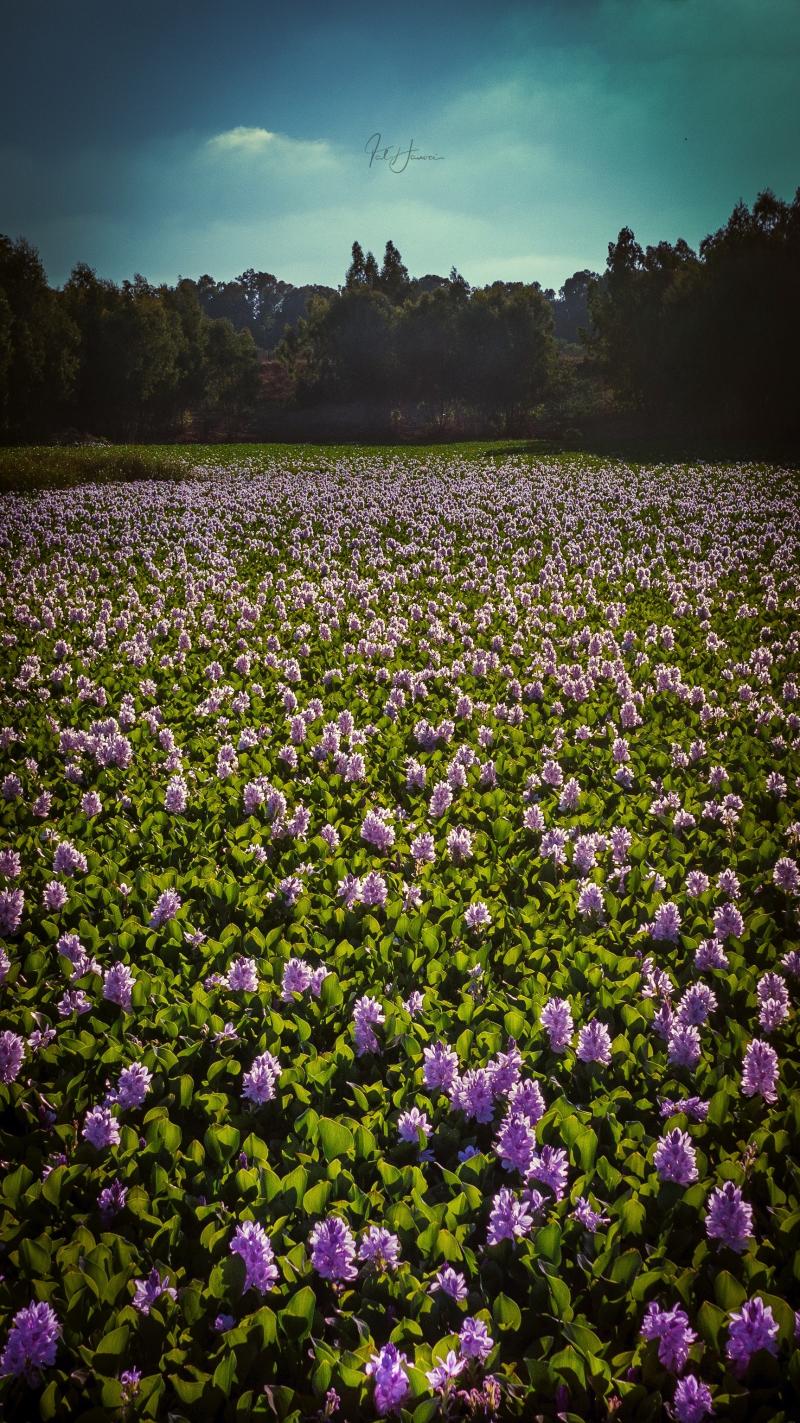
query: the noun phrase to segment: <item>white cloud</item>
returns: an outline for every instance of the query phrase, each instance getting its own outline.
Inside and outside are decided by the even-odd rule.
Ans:
[[[208,139],[207,146],[212,152],[219,153],[239,152],[250,153],[261,152],[276,139],[275,134],[261,127],[238,126]]]
[[[261,160],[266,159],[274,163],[306,168],[335,167],[337,163],[337,156],[328,141],[302,139],[258,127],[240,125],[216,135],[207,140],[203,147],[203,153],[219,159],[232,156],[243,159]]]

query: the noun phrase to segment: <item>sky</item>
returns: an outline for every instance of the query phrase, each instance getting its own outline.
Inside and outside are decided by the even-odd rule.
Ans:
[[[393,6],[292,0],[137,0],[40,0],[36,7],[9,6],[4,17],[0,91],[0,231],[36,245],[52,283],[61,285],[79,260],[116,281],[140,271],[155,283],[208,273],[225,280],[252,266],[294,283],[341,283],[354,239],[379,257],[391,237],[413,276],[458,269],[475,286],[497,279],[532,281],[557,288],[576,269],[603,270],[609,242],[627,225],[643,244],[683,237],[693,245],[724,223],[739,198],[750,203],[764,187],[789,200],[800,183],[799,0],[456,0],[404,0]]]

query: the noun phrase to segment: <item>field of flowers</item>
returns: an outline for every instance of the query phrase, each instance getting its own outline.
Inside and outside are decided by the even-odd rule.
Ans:
[[[0,552],[3,666],[0,751],[0,1413],[9,1419],[315,1420],[604,1419],[795,1423],[800,1416],[800,524],[796,476],[763,467],[631,467],[610,461],[308,452],[288,464],[267,453],[171,482],[102,483],[3,495]]]

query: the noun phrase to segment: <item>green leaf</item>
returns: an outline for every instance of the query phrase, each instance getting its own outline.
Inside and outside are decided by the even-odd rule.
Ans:
[[[516,1332],[520,1327],[522,1318],[520,1309],[516,1302],[501,1292],[496,1297],[492,1306],[492,1316],[499,1329],[504,1332],[512,1330]]]
[[[747,1290],[727,1271],[723,1270],[714,1277],[714,1294],[718,1305],[728,1313],[738,1310],[742,1303],[747,1297]]]
[[[33,1277],[46,1278],[50,1275],[51,1265],[51,1255],[50,1250],[41,1239],[24,1238],[20,1246],[20,1254],[25,1264],[27,1270]]]
[[[320,994],[320,1000],[324,1008],[336,1007],[342,1003],[343,995],[339,979],[335,973],[329,973],[323,981]]]
[[[209,1127],[204,1134],[204,1144],[208,1154],[214,1162],[219,1165],[231,1159],[239,1149],[241,1137],[239,1131],[230,1124]]]
[[[623,1203],[618,1212],[619,1218],[622,1225],[624,1234],[638,1236],[643,1234],[646,1215],[645,1208],[637,1197],[632,1197]]]
[[[279,1318],[280,1323],[289,1338],[296,1340],[305,1338],[311,1333],[316,1305],[316,1297],[313,1290],[308,1286],[304,1286],[294,1295],[280,1313]]]
[[[212,1379],[213,1385],[220,1390],[226,1398],[229,1396],[236,1377],[236,1355],[231,1351],[220,1361],[215,1370]]]
[[[697,1327],[702,1338],[719,1351],[720,1347],[720,1336],[728,1321],[726,1313],[708,1301],[704,1301],[697,1314]]]
[[[354,1146],[353,1134],[347,1126],[328,1117],[320,1117],[318,1131],[319,1140],[326,1159],[329,1163],[351,1154]]]
[[[122,1324],[104,1335],[100,1341],[95,1352],[95,1357],[113,1356],[124,1357],[130,1333],[130,1325]]]
[[[186,1380],[174,1375],[170,1377],[170,1382],[181,1402],[188,1404],[200,1403],[209,1381],[209,1376],[205,1374],[204,1379]]]

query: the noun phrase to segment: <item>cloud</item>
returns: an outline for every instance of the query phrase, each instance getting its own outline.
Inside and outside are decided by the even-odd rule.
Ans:
[[[241,125],[210,138],[207,142],[207,148],[216,153],[242,152],[247,153],[256,153],[262,151],[276,139],[275,134],[261,127],[249,127]]]
[[[325,140],[295,138],[288,135],[268,130],[262,127],[239,125],[209,138],[202,147],[203,156],[220,159],[231,157],[261,161],[265,159],[273,163],[305,168],[336,167],[338,157],[331,145]]]

